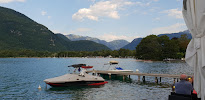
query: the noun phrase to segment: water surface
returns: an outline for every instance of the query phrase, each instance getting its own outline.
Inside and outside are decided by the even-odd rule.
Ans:
[[[122,79],[116,80],[111,80],[107,79],[108,83],[103,86],[97,87],[79,87],[57,88],[53,88],[49,86],[46,87],[45,83],[42,81],[45,79],[63,75],[67,73],[71,73],[74,69],[68,69],[68,65],[74,64],[83,63],[90,65],[93,65],[95,70],[107,70],[108,66],[103,65],[112,60],[119,61],[119,66],[125,69],[129,69],[134,70],[139,69],[140,72],[145,73],[150,73],[173,74],[179,74],[184,73],[189,74],[193,74],[193,68],[189,66],[183,62],[172,63],[156,62],[150,63],[138,62],[134,59],[129,59],[107,58],[0,58],[0,99],[16,99],[20,100],[29,99],[33,99],[44,100],[51,99],[55,100],[55,99],[78,100],[140,100],[144,99],[151,100],[167,100],[169,94],[170,94],[171,90],[170,86],[173,82],[173,78],[162,78],[162,84],[155,84],[155,77],[146,77],[146,83],[142,83],[137,81],[138,77],[136,76],[131,76],[131,80],[123,81]],[[40,84],[43,89],[39,90],[37,89]]]

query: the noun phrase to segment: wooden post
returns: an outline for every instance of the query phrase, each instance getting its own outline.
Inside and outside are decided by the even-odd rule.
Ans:
[[[155,77],[155,82],[158,83],[158,79],[159,78]]]
[[[125,79],[125,75],[123,75],[123,82]]]
[[[142,79],[143,81],[145,84],[145,77],[144,75]]]
[[[161,76],[160,78],[160,84],[161,82]]]
[[[109,77],[110,80],[111,78],[111,73],[108,73]]]
[[[140,76],[138,76],[138,82],[140,82]]]

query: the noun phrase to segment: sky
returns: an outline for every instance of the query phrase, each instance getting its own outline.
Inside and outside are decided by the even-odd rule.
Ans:
[[[55,33],[60,33],[66,35],[71,34],[94,37],[98,38],[102,40],[110,41],[120,39],[124,39],[130,42],[135,38],[144,37],[148,35],[154,34],[156,35],[164,33],[170,33],[182,31],[187,30],[182,14],[182,6],[183,0],[0,0],[0,6],[10,8],[24,14],[35,21],[47,27]]]

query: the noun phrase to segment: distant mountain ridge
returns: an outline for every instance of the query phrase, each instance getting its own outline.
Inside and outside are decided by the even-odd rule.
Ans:
[[[193,38],[192,37],[189,31],[187,30],[184,31],[176,33],[173,33],[169,34],[171,33],[164,34],[160,34],[157,36],[161,36],[165,35],[169,37],[170,39],[175,38],[173,37],[179,38],[182,36],[180,35],[187,34],[188,38],[189,39]],[[123,47],[122,48],[124,49],[135,50],[137,45],[140,43],[143,38],[137,38],[135,39],[130,43]]]
[[[173,33],[169,34],[171,33],[164,34],[160,34],[157,36],[161,36],[165,35],[169,37],[170,39],[175,38],[173,37],[180,38],[182,36],[180,35],[186,34],[188,38],[188,39],[192,39],[191,32],[190,34],[189,30],[186,30],[181,32],[175,33]]]
[[[105,45],[111,49],[112,50],[117,50],[128,44],[129,44],[129,42],[125,40],[116,40],[109,42],[104,41],[106,40],[101,40],[97,38],[94,38],[86,36],[82,36],[71,34],[65,36],[67,37],[67,38],[72,41],[87,40],[93,41],[97,43]]]
[[[109,48],[101,44],[96,43],[91,41],[79,41],[75,42],[68,39],[63,35],[57,35],[55,34],[46,27],[40,24],[39,24],[26,16],[25,15],[11,9],[0,7],[0,50],[19,50],[26,49],[38,51],[55,51],[53,52],[60,51],[93,51],[106,50],[110,50]]]

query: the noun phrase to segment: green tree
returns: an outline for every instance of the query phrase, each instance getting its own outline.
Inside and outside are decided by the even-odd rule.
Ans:
[[[158,39],[159,38],[155,35],[150,35],[146,37],[142,39],[142,40],[138,46],[136,48],[136,57],[142,59],[147,59],[156,60],[160,60],[161,57],[160,57],[162,50],[161,44],[159,44]]]

